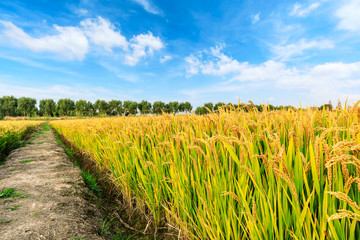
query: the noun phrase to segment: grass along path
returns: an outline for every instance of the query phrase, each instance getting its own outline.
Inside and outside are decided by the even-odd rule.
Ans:
[[[44,125],[42,129],[34,133],[28,143],[23,147],[12,152],[3,166],[0,166],[0,239],[4,240],[9,239],[89,239],[93,240],[102,239],[99,233],[103,223],[101,214],[95,205],[86,200],[90,194],[81,176],[81,170],[73,165],[63,149],[56,140],[54,134],[50,129],[48,125]]]

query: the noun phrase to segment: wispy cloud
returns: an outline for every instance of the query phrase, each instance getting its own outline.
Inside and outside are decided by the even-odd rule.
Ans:
[[[251,16],[252,20],[252,24],[253,24],[257,23],[260,19],[260,13],[258,13],[256,14]]]
[[[1,58],[13,61],[32,67],[38,68],[42,70],[59,72],[64,73],[71,75],[78,75],[78,74],[74,72],[64,68],[51,66],[46,64],[28,59],[20,57],[8,56],[0,54],[0,58]]]
[[[150,2],[150,0],[131,0],[134,2],[140,5],[148,12],[152,14],[158,15],[162,15],[162,12],[157,6]]]
[[[237,93],[244,87],[243,84],[256,83],[268,84],[278,89],[301,89],[307,92],[306,96],[314,103],[323,103],[336,96],[343,99],[347,96],[351,96],[350,100],[355,100],[356,97],[360,97],[360,93],[353,87],[360,86],[360,62],[350,63],[345,63],[339,62],[320,64],[314,66],[301,69],[297,67],[289,67],[283,62],[269,60],[260,64],[250,64],[246,62],[240,62],[221,53],[219,48],[215,48],[211,51],[214,56],[222,56],[223,59],[229,59],[226,61],[219,60],[215,62],[201,58],[195,58],[193,55],[189,57],[188,65],[190,65],[187,73],[192,75],[201,73],[216,76],[226,76],[226,80],[210,86],[204,86],[200,89],[181,90],[181,93],[189,95],[201,94],[214,92],[228,92]],[[204,69],[211,69],[211,71],[204,71]]]
[[[130,74],[126,73],[118,68],[118,67],[111,65],[113,64],[102,62],[100,62],[100,65],[106,69],[110,72],[114,73],[118,78],[124,80],[128,82],[135,83],[139,81],[137,75]]]
[[[83,99],[94,101],[98,99],[110,100],[113,99],[135,99],[132,95],[134,93],[130,91],[125,93],[120,90],[110,90],[103,87],[90,87],[83,85],[78,84],[76,85],[66,85],[56,84],[48,86],[38,86],[34,87],[24,86],[20,84],[8,83],[5,82],[0,79],[0,96],[9,95],[13,95],[16,97],[20,97],[24,96],[31,97],[38,99],[42,99],[49,98],[56,100],[63,98],[70,98],[74,100]]]
[[[316,9],[320,6],[320,3],[316,2],[306,7],[301,4],[297,3],[294,5],[292,10],[289,15],[291,16],[304,17],[308,16],[310,13],[311,12]]]
[[[360,32],[360,1],[358,0],[346,0],[348,1],[343,1],[343,5],[337,10],[335,15],[340,19],[340,21],[338,25],[338,28],[355,32]]]
[[[221,52],[223,46],[210,47],[210,51],[205,50],[191,55],[185,58],[185,60],[187,63],[187,68],[186,72],[189,76],[194,75],[200,73],[214,75],[224,75],[236,72],[241,71],[247,63],[240,63],[236,60],[235,60]]]
[[[276,55],[275,59],[277,60],[286,61],[292,60],[292,58],[298,56],[303,55],[304,52],[308,50],[320,50],[331,49],[335,47],[334,43],[332,41],[328,40],[324,40],[314,41],[316,40],[309,41],[305,39],[300,39],[300,40],[294,43],[288,44],[284,44],[272,46],[271,51]]]
[[[172,59],[174,57],[167,55],[163,56],[162,59],[161,57],[159,61],[161,62],[159,63],[164,63]]]
[[[88,10],[81,8],[77,8],[79,9],[75,9],[75,11],[74,11],[77,15],[81,17],[86,16],[89,14]]]

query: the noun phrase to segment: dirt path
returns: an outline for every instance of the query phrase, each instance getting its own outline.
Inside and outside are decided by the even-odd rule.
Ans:
[[[33,240],[40,239],[85,239],[92,240],[103,239],[99,234],[102,223],[101,215],[94,205],[90,203],[86,200],[90,194],[83,181],[80,169],[74,166],[67,156],[63,148],[58,144],[52,131],[47,131],[44,129],[34,134],[27,145],[12,152],[3,166],[0,166],[0,190],[6,188],[17,188],[16,192],[7,194],[11,196],[0,198],[0,239],[4,240],[11,239],[29,239]]]

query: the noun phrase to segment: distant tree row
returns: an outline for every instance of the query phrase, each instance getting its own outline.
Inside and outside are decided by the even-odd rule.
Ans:
[[[149,102],[144,100],[139,103],[130,100],[126,101],[114,100],[109,101],[101,100],[97,100],[93,103],[89,101],[83,100],[74,101],[70,99],[60,99],[56,102],[52,99],[46,99],[40,100],[38,107],[36,99],[26,97],[16,98],[12,96],[5,96],[0,98],[0,119],[5,116],[47,116],[51,117],[58,116],[92,116],[105,115],[114,116],[144,114],[181,113],[191,113],[193,106],[188,102],[179,102],[175,101],[167,103],[161,101],[157,101],[152,104]]]
[[[229,109],[231,105],[232,108],[239,108],[245,111],[247,111],[252,108],[256,108],[259,112],[263,111],[265,106],[268,110],[277,110],[293,108],[294,107],[290,105],[282,106],[283,105],[278,106],[274,106],[270,104],[263,106],[265,105],[256,105],[249,101],[249,104],[245,104],[241,103],[239,105],[231,103],[226,104],[222,102],[217,102],[219,103],[214,104],[210,102],[206,103],[202,106],[196,108],[195,113],[195,114],[200,115],[208,114],[209,112],[213,112],[218,110],[220,107],[224,108],[228,107]],[[330,100],[328,104],[324,104],[318,107],[313,107],[316,109],[323,110],[321,109],[333,110],[334,108],[331,102]],[[337,104],[336,109],[341,109],[342,107],[340,100],[338,100]]]
[[[138,103],[134,101],[126,100],[128,101],[113,100],[109,101],[101,100],[97,100],[93,103],[89,101],[83,100],[74,101],[68,98],[60,99],[56,102],[52,99],[46,99],[40,100],[38,107],[36,99],[26,97],[16,98],[12,96],[4,96],[0,98],[0,120],[5,116],[46,116],[50,117],[61,116],[114,116],[144,114],[181,113],[190,113],[194,107],[188,102],[179,102],[175,101],[167,103],[161,101],[157,101],[153,103],[144,100]],[[222,102],[214,104],[210,102],[196,108],[195,114],[202,115],[217,111],[220,107],[231,106],[236,108],[240,108],[247,111],[251,108],[255,108],[259,111],[263,111],[263,105],[256,105],[251,102],[247,105],[245,104],[235,105],[231,103],[226,104]],[[266,106],[269,110],[275,110],[292,108],[292,106],[274,106],[270,104]],[[334,109],[330,100],[329,103],[321,106],[317,109],[321,109],[325,108],[330,110]],[[341,108],[341,104],[338,100],[337,108]]]
[[[200,115],[208,114],[209,112],[213,112],[219,110],[220,107],[225,108],[239,108],[245,111],[247,111],[252,108],[256,108],[260,112],[264,110],[264,106],[264,105],[254,105],[251,101],[250,104],[239,104],[239,105],[231,103],[226,104],[222,102],[219,102],[215,104],[209,102],[200,107],[196,107],[195,114]],[[278,110],[291,108],[293,107],[289,105],[285,106],[274,106],[270,104],[265,106],[269,109],[267,110]]]

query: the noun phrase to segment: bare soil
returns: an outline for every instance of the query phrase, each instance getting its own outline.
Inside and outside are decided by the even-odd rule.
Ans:
[[[33,240],[42,239],[87,239],[92,240],[105,239],[99,234],[103,222],[100,210],[93,204],[87,201],[92,195],[85,185],[81,175],[81,170],[72,163],[64,150],[56,140],[53,132],[42,130],[34,133],[26,146],[15,150],[10,154],[4,166],[0,166],[0,190],[6,188],[17,188],[11,197],[4,198],[0,198],[0,239],[5,240],[12,240],[29,239]]]

